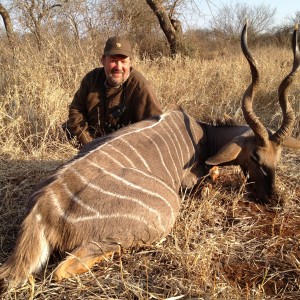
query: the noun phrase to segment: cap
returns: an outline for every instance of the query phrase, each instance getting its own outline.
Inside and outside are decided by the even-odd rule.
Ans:
[[[131,45],[129,41],[125,38],[119,36],[116,36],[109,38],[106,43],[104,49],[104,55],[108,56],[117,55],[131,56]]]

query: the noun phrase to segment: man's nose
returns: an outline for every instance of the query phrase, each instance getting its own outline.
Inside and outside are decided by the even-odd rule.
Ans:
[[[121,69],[121,62],[120,61],[116,61],[115,64],[115,65],[117,69]]]

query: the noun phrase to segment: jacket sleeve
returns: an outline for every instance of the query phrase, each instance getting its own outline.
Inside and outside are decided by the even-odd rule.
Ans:
[[[87,110],[86,103],[88,94],[89,86],[89,74],[87,74],[82,80],[80,87],[75,94],[71,103],[69,107],[69,112],[67,124],[68,124],[68,128],[73,135],[76,136],[79,142],[84,145],[89,142],[93,139],[90,135],[87,129],[88,128],[87,117]]]
[[[162,109],[160,104],[156,97],[155,93],[151,85],[147,82],[143,87],[141,90],[137,89],[136,92],[137,93],[134,97],[134,99],[138,99],[138,100],[134,107],[135,107],[135,115],[136,121],[140,121],[150,117],[153,116],[163,114]]]

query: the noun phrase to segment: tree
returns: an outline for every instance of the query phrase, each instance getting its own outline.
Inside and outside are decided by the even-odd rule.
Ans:
[[[80,40],[80,29],[83,17],[83,13],[84,7],[83,1],[74,0],[72,1],[65,1],[64,6],[60,13],[59,14],[59,21],[62,22],[66,23],[66,26],[71,33],[77,42],[78,41]]]
[[[240,36],[241,28],[244,23],[246,18],[249,20],[249,35],[258,35],[266,31],[271,28],[274,23],[274,17],[276,12],[276,8],[270,8],[270,6],[262,4],[255,6],[251,6],[245,3],[235,2],[237,3],[225,4],[218,10],[217,14],[211,22],[211,27],[215,32],[219,33],[227,38],[235,38]]]
[[[4,24],[7,35],[7,37],[12,48],[14,48],[15,44],[14,33],[13,27],[9,13],[5,7],[0,3],[0,14],[2,17]]]
[[[176,16],[176,7],[180,4],[180,0],[171,1],[155,0],[145,0],[150,7],[156,16],[159,22],[160,26],[164,33],[168,41],[170,49],[171,55],[173,56],[179,53],[184,53],[185,51],[183,40],[183,34],[181,22]]]
[[[290,18],[289,19],[289,23],[290,21],[291,25],[295,25],[295,24],[300,22],[300,11],[296,11],[298,12],[295,12],[295,16]]]
[[[299,23],[300,19],[300,11],[297,11],[294,16],[287,19],[287,22],[285,22],[282,24],[278,26],[273,28],[273,36],[275,39],[277,44],[281,46],[290,47],[291,41],[291,35],[294,27],[296,23]]]
[[[52,10],[57,7],[61,7],[62,5],[51,0],[41,0],[37,1],[33,0],[16,0],[15,2],[17,7],[21,11],[21,15],[24,23],[27,28],[33,33],[36,39],[39,51],[42,47],[43,36],[42,33],[42,27],[47,19],[51,17]]]

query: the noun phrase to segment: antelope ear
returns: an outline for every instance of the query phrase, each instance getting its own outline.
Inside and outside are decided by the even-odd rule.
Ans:
[[[286,138],[285,138],[282,144],[283,147],[286,147],[296,149],[300,149],[300,141],[292,137],[288,137]]]
[[[235,139],[231,142],[222,147],[217,153],[217,154],[209,158],[205,161],[206,164],[211,165],[218,165],[232,161],[236,159],[240,153],[242,149],[242,145],[244,141],[245,140],[241,138],[239,139]]]

